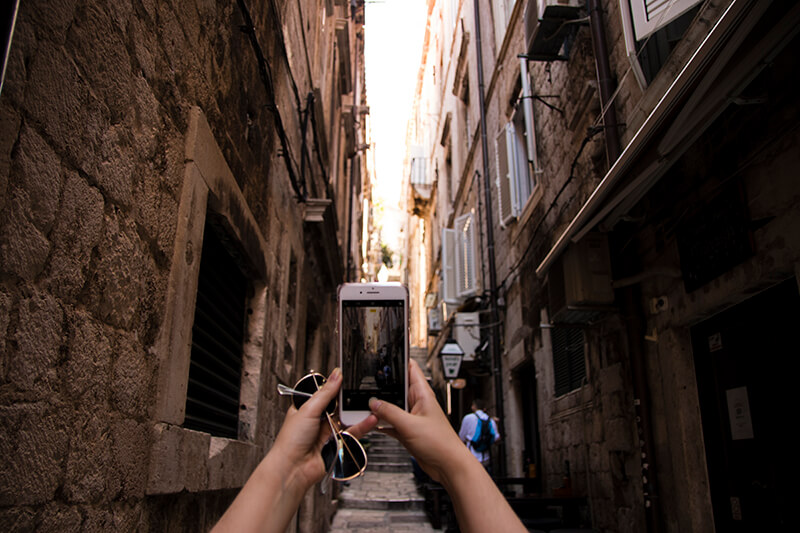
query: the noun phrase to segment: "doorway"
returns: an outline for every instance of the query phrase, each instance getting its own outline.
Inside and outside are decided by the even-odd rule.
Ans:
[[[800,471],[793,426],[797,416],[797,381],[794,371],[798,354],[797,332],[800,327],[800,299],[796,278],[791,278],[693,327],[691,333],[714,518],[717,531],[785,531],[796,522],[797,475]]]

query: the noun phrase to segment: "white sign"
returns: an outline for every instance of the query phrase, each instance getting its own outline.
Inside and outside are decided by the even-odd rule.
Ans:
[[[455,379],[458,375],[460,368],[463,355],[448,355],[442,354],[441,358],[443,370],[445,377],[449,379]]]
[[[731,427],[732,440],[741,440],[754,438],[753,428],[747,391],[746,387],[740,387],[726,390],[729,415],[729,419]]]

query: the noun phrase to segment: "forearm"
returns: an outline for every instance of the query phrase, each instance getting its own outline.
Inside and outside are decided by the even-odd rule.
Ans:
[[[212,531],[216,533],[229,532],[283,532],[296,511],[307,489],[305,481],[299,477],[285,461],[281,461],[278,454],[271,451],[260,463],[234,501]]]
[[[461,531],[465,533],[480,532],[525,532],[526,530],[485,469],[465,447],[453,454],[452,459],[449,463],[443,477],[442,483],[452,500]]]

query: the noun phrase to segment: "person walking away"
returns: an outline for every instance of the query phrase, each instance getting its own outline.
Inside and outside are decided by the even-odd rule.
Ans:
[[[494,420],[490,418],[488,414],[484,412],[484,402],[480,399],[475,399],[471,405],[471,412],[463,417],[459,432],[459,437],[466,445],[475,458],[490,472],[490,449],[492,444],[498,441],[500,437],[497,425]]]

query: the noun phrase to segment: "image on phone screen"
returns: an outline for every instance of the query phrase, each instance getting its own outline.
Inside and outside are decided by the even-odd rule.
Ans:
[[[374,396],[404,408],[405,372],[405,313],[403,300],[343,300],[342,305],[342,319],[341,330],[342,336],[343,410],[368,411],[368,400]]]

